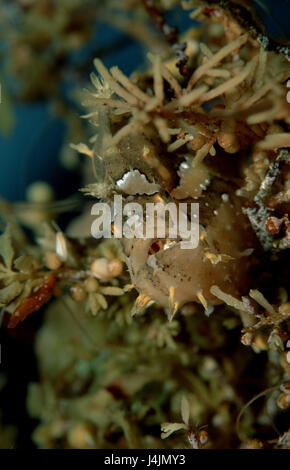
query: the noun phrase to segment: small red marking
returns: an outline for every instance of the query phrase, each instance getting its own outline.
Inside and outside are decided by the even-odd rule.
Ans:
[[[30,296],[23,299],[12,315],[10,317],[8,324],[8,328],[14,328],[28,316],[32,313],[39,310],[43,305],[49,301],[52,295],[53,288],[56,281],[56,277],[50,273],[44,280],[44,281],[40,288],[34,293]]]

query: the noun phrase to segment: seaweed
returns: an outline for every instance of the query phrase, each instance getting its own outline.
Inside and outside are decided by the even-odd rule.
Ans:
[[[30,416],[38,420],[32,438],[36,446],[42,448],[161,448],[251,448],[289,448],[290,367],[289,358],[290,320],[289,285],[289,104],[286,99],[286,81],[289,75],[289,65],[280,45],[265,41],[252,26],[257,18],[244,2],[202,2],[189,16],[200,21],[200,25],[181,34],[167,25],[166,14],[177,2],[136,2],[127,0],[120,17],[113,16],[112,22],[128,26],[122,15],[135,4],[142,25],[148,26],[148,12],[162,30],[169,47],[160,35],[160,53],[151,50],[148,55],[149,65],[127,77],[117,66],[108,69],[98,57],[94,62],[98,74],[92,73],[84,104],[88,108],[84,118],[92,132],[76,133],[71,146],[86,157],[91,178],[81,190],[91,201],[111,204],[116,196],[123,202],[134,201],[145,207],[148,202],[198,203],[200,209],[199,246],[188,250],[181,249],[182,236],[173,240],[168,229],[162,238],[127,239],[119,236],[97,240],[89,233],[93,219],[87,204],[64,231],[53,221],[72,201],[53,203],[44,187],[45,200],[22,205],[1,201],[1,212],[5,227],[0,239],[0,300],[2,328],[16,331],[45,309],[44,319],[36,335],[35,350],[39,371],[39,379],[29,384],[26,407]],[[1,433],[9,443],[15,430],[1,427]],[[116,234],[117,221],[115,213],[111,221],[112,234]],[[107,2],[104,10],[115,11],[114,2]],[[183,2],[183,8],[191,10],[196,2]],[[30,238],[23,229],[23,221],[33,234]],[[88,24],[84,19],[84,42]],[[41,2],[43,8],[51,3]]]

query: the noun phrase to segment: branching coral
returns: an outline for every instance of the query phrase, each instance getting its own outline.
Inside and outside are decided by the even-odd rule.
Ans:
[[[207,57],[200,53],[201,65],[194,71],[186,87],[182,88],[180,83],[166,65],[160,63],[160,57],[149,56],[153,63],[152,77],[153,83],[147,93],[126,77],[117,67],[112,67],[111,74],[99,60],[95,61],[96,68],[110,91],[110,97],[102,97],[102,86],[93,74],[92,79],[97,89],[97,93],[91,95],[96,99],[89,102],[92,106],[108,106],[123,114],[130,113],[133,117],[115,133],[109,145],[115,145],[128,134],[149,124],[153,123],[165,143],[169,142],[172,134],[177,134],[176,140],[168,146],[168,151],[173,152],[189,141],[193,141],[192,146],[193,150],[201,150],[204,146],[201,138],[199,145],[197,137],[204,130],[206,140],[213,144],[217,142],[227,153],[236,153],[241,149],[257,142],[258,148],[266,150],[289,146],[289,133],[277,131],[269,125],[274,120],[287,120],[289,108],[285,99],[285,90],[283,84],[289,73],[286,63],[279,57],[272,56],[245,34],[222,47],[214,54],[210,51],[211,56]],[[239,57],[238,52],[247,43],[248,50],[244,52],[251,60],[247,63]],[[169,98],[165,96],[163,79],[168,83],[174,95]],[[219,97],[222,101],[211,103],[210,110],[203,109],[202,105]],[[201,161],[208,153],[205,147],[196,158],[196,163]],[[221,70],[215,68],[222,62]],[[268,127],[262,130],[264,122]],[[144,85],[151,86],[148,82]],[[117,95],[118,99],[113,98]]]

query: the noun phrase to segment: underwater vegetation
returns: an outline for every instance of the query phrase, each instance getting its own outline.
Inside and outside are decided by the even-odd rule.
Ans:
[[[25,409],[35,424],[31,439],[37,448],[99,448],[290,449],[290,322],[289,271],[290,225],[289,217],[290,133],[290,101],[287,97],[287,82],[290,76],[288,40],[281,34],[279,38],[268,35],[252,3],[247,1],[210,1],[126,0],[123,5],[113,1],[103,2],[102,8],[94,1],[17,1],[21,30],[6,22],[10,54],[5,73],[19,76],[19,89],[10,91],[10,101],[32,101],[44,96],[55,104],[55,111],[68,121],[68,134],[62,152],[81,153],[82,209],[62,230],[59,226],[61,215],[74,204],[74,198],[54,202],[50,186],[42,184],[30,187],[29,203],[11,203],[1,199],[0,274],[1,330],[13,335],[44,310],[43,319],[35,334],[34,346],[39,378],[28,385]],[[90,231],[95,218],[90,207],[96,202],[112,204],[116,197],[124,203],[133,202],[145,209],[149,203],[199,204],[199,246],[183,250],[183,236],[173,237],[167,226],[162,237],[127,238],[117,231],[119,213],[114,212],[110,221],[111,238],[94,238]],[[90,64],[75,65],[68,60],[69,53],[90,41],[94,30],[93,16],[98,15],[140,42],[147,52],[147,62],[128,75],[119,66],[107,67],[102,57],[92,60],[95,69],[85,90],[74,91],[74,98],[84,106],[81,118],[61,95],[59,82],[75,69],[82,85],[90,73]],[[0,430],[1,447],[17,446],[17,427],[3,421]],[[178,7],[190,19],[187,28],[181,32],[169,22]],[[49,43],[50,54],[40,54],[37,48]],[[143,227],[145,218],[142,212],[135,220],[136,226]],[[4,374],[0,374],[0,389],[7,387]],[[4,1],[0,13],[12,14]]]

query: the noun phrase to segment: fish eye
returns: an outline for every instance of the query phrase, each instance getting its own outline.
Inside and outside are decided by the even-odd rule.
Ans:
[[[162,240],[155,240],[151,245],[148,251],[148,254],[151,255],[155,254],[162,250],[164,243]]]

